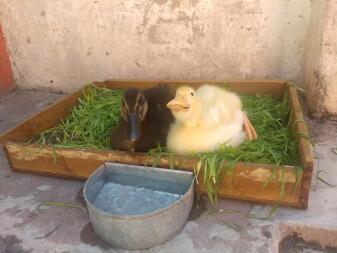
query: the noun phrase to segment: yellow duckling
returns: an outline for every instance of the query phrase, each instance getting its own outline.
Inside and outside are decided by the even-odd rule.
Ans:
[[[211,85],[204,85],[195,91],[193,88],[186,86],[179,87],[176,92],[175,98],[166,105],[171,110],[176,122],[171,124],[167,139],[167,147],[169,151],[176,153],[204,152],[216,150],[222,144],[233,146],[239,146],[245,139],[252,140],[258,138],[255,130],[249,121],[245,113],[243,112],[240,98],[236,94],[227,91],[219,87]]]

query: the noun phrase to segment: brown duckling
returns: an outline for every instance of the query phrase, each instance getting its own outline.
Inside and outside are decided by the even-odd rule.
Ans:
[[[173,115],[166,105],[174,97],[167,86],[162,85],[156,87],[150,88],[143,91],[135,88],[130,88],[124,92],[121,105],[121,120],[118,126],[112,130],[111,139],[111,148],[117,150],[146,152],[150,149],[155,148],[159,145],[163,146],[165,145],[168,132],[170,125],[173,121]]]

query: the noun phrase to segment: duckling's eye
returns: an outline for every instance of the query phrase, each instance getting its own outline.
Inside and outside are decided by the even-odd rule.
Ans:
[[[189,94],[192,96],[194,96],[194,93],[192,92]]]

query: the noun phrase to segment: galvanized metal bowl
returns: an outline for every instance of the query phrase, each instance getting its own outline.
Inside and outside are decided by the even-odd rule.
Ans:
[[[87,205],[91,222],[95,231],[100,237],[114,246],[119,248],[130,249],[147,249],[163,243],[171,239],[179,233],[183,227],[188,217],[192,207],[194,190],[193,191],[194,177],[192,172],[172,170],[140,166],[129,165],[114,163],[106,163],[94,172],[87,180],[84,187],[84,195]],[[121,192],[116,191],[103,196],[102,190],[111,182],[115,185],[138,188],[163,193],[167,192],[168,196],[179,194],[179,198],[168,205],[157,209],[153,207],[144,205],[140,205],[139,210],[137,208],[125,209],[130,214],[125,215],[118,213],[118,208],[110,208],[109,198]],[[129,198],[121,199],[120,195],[116,200],[119,206],[132,205],[136,204],[134,198],[132,203],[128,203]],[[149,197],[148,201],[152,202],[152,197]],[[106,203],[104,196],[107,197]]]

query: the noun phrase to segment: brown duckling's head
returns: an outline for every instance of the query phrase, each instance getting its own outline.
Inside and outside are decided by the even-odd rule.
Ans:
[[[121,109],[121,114],[122,118],[127,125],[127,136],[130,141],[136,141],[140,137],[141,133],[141,124],[145,118],[146,114],[148,110],[148,103],[143,91],[134,88],[130,88],[124,92],[122,100]]]

